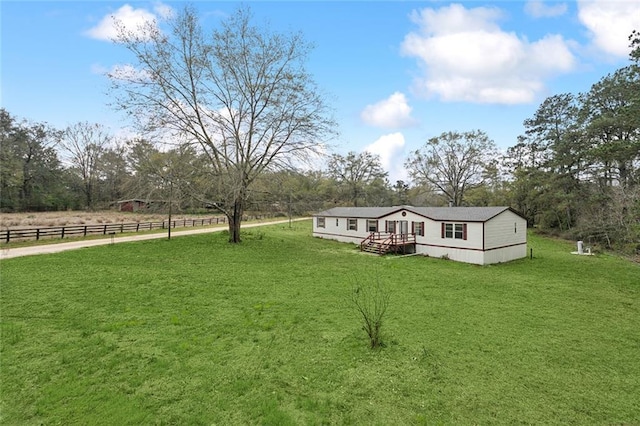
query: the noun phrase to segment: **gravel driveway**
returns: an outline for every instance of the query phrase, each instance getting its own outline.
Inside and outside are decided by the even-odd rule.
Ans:
[[[111,244],[113,243],[117,244],[134,241],[167,238],[167,233],[155,233],[157,234],[136,235],[119,237],[114,239],[108,238],[94,240],[80,241],[42,245],[18,248],[0,248],[0,259],[6,259],[23,256],[54,253],[88,247]],[[219,232],[228,229],[225,225],[221,227],[184,230],[172,230],[171,237],[175,237],[206,233]],[[289,219],[283,220],[260,223],[251,223],[242,225],[242,229],[250,228],[275,224],[288,223]],[[309,218],[300,218],[298,219],[293,219],[294,221],[305,220]]]

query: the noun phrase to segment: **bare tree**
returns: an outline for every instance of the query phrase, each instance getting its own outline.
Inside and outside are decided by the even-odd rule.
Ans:
[[[412,157],[408,159],[405,165],[414,181],[423,184],[433,186],[445,196],[455,206],[461,206],[466,191],[484,183],[491,165],[497,160],[497,152],[494,142],[483,132],[478,130],[463,133],[453,132],[446,132],[437,137],[429,139],[421,149],[415,151]]]
[[[328,175],[335,180],[345,189],[348,194],[349,199],[354,206],[358,206],[358,200],[364,196],[368,188],[377,181],[386,185],[386,180],[388,173],[384,171],[378,155],[364,151],[359,154],[354,152],[350,152],[345,156],[337,154],[332,155],[328,164]]]
[[[94,208],[96,194],[100,173],[100,166],[99,161],[108,146],[111,142],[111,137],[105,127],[99,124],[91,124],[87,122],[80,122],[68,127],[64,133],[61,145],[63,157],[68,163],[72,171],[76,173],[80,178],[82,183],[82,191],[85,198],[86,207],[90,210]]]
[[[280,34],[252,25],[250,10],[241,8],[212,32],[202,30],[195,10],[188,6],[179,13],[167,19],[168,32],[162,32],[155,22],[146,24],[142,31],[131,32],[121,26],[118,39],[134,56],[137,62],[135,71],[111,73],[111,77],[119,107],[131,114],[141,129],[149,132],[170,133],[197,145],[210,161],[211,203],[229,218],[229,242],[240,242],[240,226],[250,186],[265,171],[286,168],[319,152],[324,138],[333,132],[334,124],[327,114],[327,108],[304,64],[310,48],[300,34]]]
[[[103,199],[111,201],[116,201],[123,198],[127,182],[131,177],[127,168],[126,155],[126,145],[121,141],[113,143],[112,147],[105,148],[99,159],[99,171],[100,189],[99,193]]]

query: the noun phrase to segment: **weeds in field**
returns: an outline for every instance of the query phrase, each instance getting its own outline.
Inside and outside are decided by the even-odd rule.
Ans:
[[[351,294],[351,301],[359,315],[362,322],[362,328],[366,333],[369,339],[370,346],[373,350],[385,346],[382,338],[382,330],[383,320],[389,304],[390,296],[389,292],[380,282],[378,277],[374,283],[357,283],[353,288]]]

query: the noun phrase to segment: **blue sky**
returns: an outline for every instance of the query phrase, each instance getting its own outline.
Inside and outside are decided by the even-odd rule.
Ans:
[[[282,1],[247,1],[258,23],[268,22],[274,30],[299,31],[315,46],[307,66],[335,112],[340,134],[332,143],[333,151],[341,154],[366,150],[379,154],[392,182],[406,178],[402,165],[406,157],[432,137],[446,131],[484,130],[502,150],[513,145],[523,130],[522,121],[531,117],[543,99],[554,94],[583,92],[608,73],[628,64],[628,36],[634,28],[640,30],[640,0],[597,0],[557,2],[527,1],[481,1],[459,2],[433,1]],[[108,83],[104,73],[129,62],[127,51],[109,41],[111,16],[132,24],[184,7],[184,2],[48,1],[4,1],[0,1],[1,37],[1,105],[14,116],[63,128],[81,121],[104,124],[115,136],[131,134],[123,115],[109,108]],[[195,1],[205,26],[213,27],[239,5],[232,1]]]

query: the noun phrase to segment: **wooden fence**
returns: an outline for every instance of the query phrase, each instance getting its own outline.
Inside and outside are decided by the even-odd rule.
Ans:
[[[156,229],[167,229],[170,222],[166,221],[160,222],[118,223],[87,225],[76,225],[49,227],[16,229],[6,229],[0,230],[0,241],[7,243],[13,240],[39,240],[42,238],[61,238],[79,236],[85,237],[89,235],[109,235],[118,233],[146,231]],[[221,224],[226,223],[226,217],[219,217],[203,219],[184,219],[171,221],[171,228],[184,227],[190,227]]]

